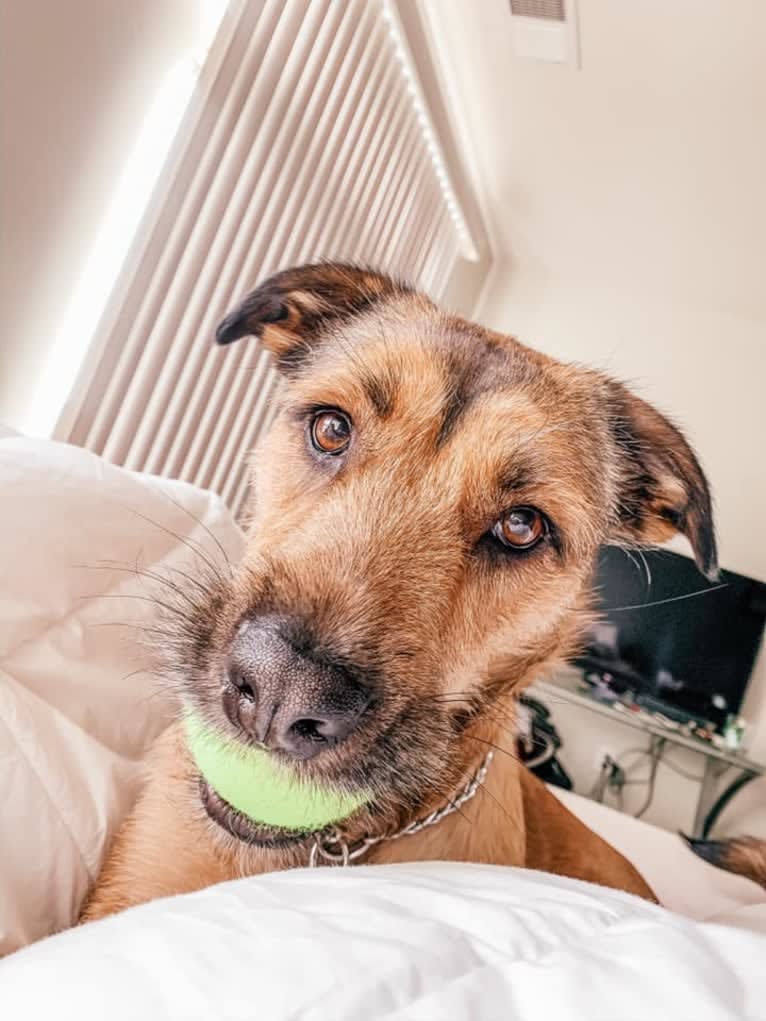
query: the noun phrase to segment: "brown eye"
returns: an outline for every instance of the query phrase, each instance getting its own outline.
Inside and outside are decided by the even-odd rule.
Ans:
[[[311,438],[314,448],[318,451],[329,454],[336,455],[343,453],[348,447],[351,436],[351,424],[349,418],[340,411],[322,411],[315,415],[311,423]]]
[[[504,546],[516,550],[527,550],[538,544],[545,536],[547,532],[546,520],[540,512],[531,507],[517,507],[512,509],[506,514],[493,526],[492,533]]]

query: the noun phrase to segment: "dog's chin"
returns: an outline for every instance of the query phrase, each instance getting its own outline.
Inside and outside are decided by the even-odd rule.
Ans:
[[[202,805],[209,818],[230,836],[249,845],[266,849],[280,849],[292,847],[306,841],[311,834],[308,830],[303,832],[283,829],[256,822],[236,809],[218,794],[204,779],[200,778],[200,797]]]

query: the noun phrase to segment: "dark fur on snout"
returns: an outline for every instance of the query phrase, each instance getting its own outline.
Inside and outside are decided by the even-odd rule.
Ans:
[[[221,345],[251,335],[271,352],[284,376],[278,416],[253,457],[246,554],[231,577],[219,576],[189,587],[182,615],[174,617],[170,671],[184,696],[213,725],[244,741],[220,708],[229,652],[241,623],[273,616],[291,623],[309,655],[346,672],[371,692],[370,706],[351,735],[294,768],[342,787],[372,789],[375,801],[348,823],[349,840],[396,827],[449,798],[490,747],[512,748],[514,697],[526,685],[574,653],[591,616],[591,581],[598,549],[605,542],[637,545],[660,542],[680,531],[687,536],[701,571],[713,578],[717,569],[709,490],[698,461],[677,427],[619,383],[596,371],[557,362],[516,341],[439,310],[426,296],[377,272],[339,264],[321,264],[284,271],[260,286],[224,319],[217,334]],[[638,881],[618,878],[629,865],[575,822],[557,823],[562,841],[550,843],[540,829],[542,816],[552,820],[562,812],[504,764],[492,767],[505,778],[494,797],[520,830],[512,849],[487,830],[480,851],[445,847],[442,854],[530,864],[645,891]],[[498,538],[500,523],[521,507],[544,523],[543,537],[527,550],[510,547]],[[317,448],[313,431],[318,415],[328,411],[344,416],[351,428],[348,446],[337,456]],[[237,853],[238,869],[255,871],[301,863],[303,853],[265,863],[256,847]],[[199,812],[195,771],[187,764],[180,770],[188,818]],[[124,847],[155,818],[149,793]],[[183,753],[169,738],[154,767],[156,773]],[[215,855],[222,856],[220,833],[208,827]],[[570,841],[591,840],[590,861]],[[219,873],[208,868],[198,886]]]

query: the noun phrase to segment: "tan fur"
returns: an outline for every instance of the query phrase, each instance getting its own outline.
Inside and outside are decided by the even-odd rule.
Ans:
[[[745,836],[720,840],[688,840],[690,847],[697,855],[720,869],[742,876],[756,883],[766,890],[766,840]]]
[[[209,723],[227,730],[220,703],[228,652],[239,623],[270,612],[304,621],[316,641],[376,686],[376,710],[347,740],[296,766],[308,778],[336,781],[363,773],[376,802],[343,825],[349,842],[392,831],[446,802],[461,788],[491,745],[498,750],[484,786],[463,810],[422,833],[376,846],[368,861],[447,859],[527,866],[602,883],[652,899],[650,888],[626,860],[569,813],[515,758],[513,719],[516,693],[576,650],[590,613],[590,582],[598,546],[607,540],[639,544],[679,530],[689,537],[702,570],[716,570],[708,488],[694,456],[678,431],[653,409],[599,373],[558,363],[508,338],[441,312],[427,298],[381,275],[344,266],[320,265],[285,271],[258,288],[220,325],[218,339],[223,344],[253,333],[273,353],[286,380],[280,415],[252,459],[253,492],[245,556],[231,578],[211,564],[187,590],[168,623],[168,675]],[[195,889],[229,878],[307,864],[311,837],[277,850],[236,840],[208,818],[200,803],[198,778],[176,728],[159,741],[149,763],[149,781],[132,815],[120,832],[82,917],[91,920],[160,895]],[[544,543],[524,556],[503,550],[492,537],[492,524],[511,507],[536,506],[553,525]],[[353,422],[353,442],[340,460],[318,458],[306,436],[315,408],[341,409]]]

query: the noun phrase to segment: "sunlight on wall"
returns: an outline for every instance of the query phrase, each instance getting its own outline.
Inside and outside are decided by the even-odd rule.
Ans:
[[[197,0],[200,43],[196,52],[169,69],[140,128],[133,148],[115,185],[113,199],[104,217],[69,304],[62,315],[60,327],[51,344],[49,355],[27,410],[22,430],[29,435],[45,437],[51,436],[88,350],[112,289],[127,255],[186,110],[229,0]]]

